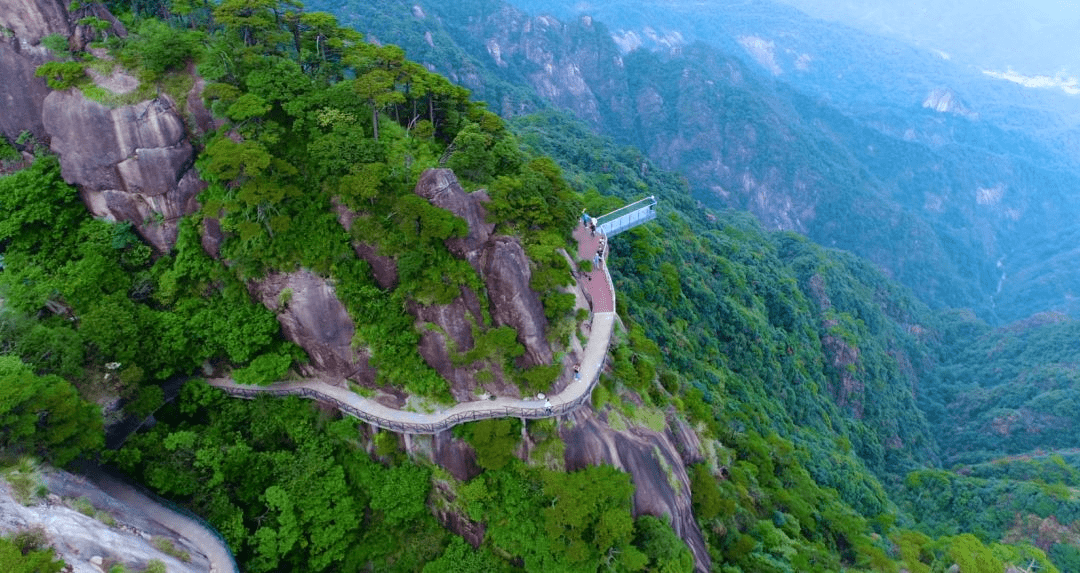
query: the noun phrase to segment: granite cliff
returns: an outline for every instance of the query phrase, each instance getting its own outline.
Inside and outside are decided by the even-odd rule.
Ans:
[[[38,482],[40,495],[26,495],[8,483],[0,481],[0,533],[6,535],[28,531],[46,545],[55,549],[57,557],[64,560],[68,567],[66,571],[77,573],[101,573],[116,565],[141,570],[154,560],[164,562],[168,571],[178,573],[196,573],[216,570],[207,555],[217,547],[207,547],[201,536],[190,538],[185,535],[186,528],[177,524],[181,518],[111,478],[102,478],[104,487],[85,477],[43,466],[35,469],[26,476]],[[140,498],[144,506],[115,496]],[[164,551],[161,547],[168,547],[185,560]],[[231,561],[231,557],[223,555],[224,561]]]
[[[59,155],[65,180],[76,186],[93,215],[114,221],[130,221],[157,252],[167,252],[175,244],[177,220],[197,208],[196,196],[204,187],[193,168],[195,149],[181,108],[168,96],[112,108],[87,98],[78,89],[50,90],[44,79],[33,75],[38,66],[56,57],[41,42],[48,35],[66,36],[71,49],[86,49],[90,37],[86,27],[76,23],[80,18],[92,15],[112,24],[111,33],[124,34],[123,27],[99,5],[90,5],[73,14],[59,0],[3,0],[0,4],[0,26],[8,31],[0,39],[0,97],[5,111],[0,118],[0,133],[10,141],[31,141],[48,147]],[[181,104],[200,106],[199,98],[186,98]],[[108,89],[105,78],[97,81]]]

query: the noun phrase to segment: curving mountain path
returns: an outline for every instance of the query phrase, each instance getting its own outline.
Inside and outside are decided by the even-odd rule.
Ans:
[[[202,551],[210,563],[209,573],[240,573],[230,549],[218,534],[194,519],[156,501],[129,484],[96,467],[89,467],[82,470],[86,477],[100,489],[129,508],[141,512],[151,520],[169,529],[192,543]]]
[[[588,401],[592,390],[598,380],[610,342],[615,318],[615,295],[612,282],[605,263],[608,250],[605,243],[601,263],[587,273],[579,273],[579,282],[591,301],[593,313],[590,335],[580,362],[580,377],[571,381],[564,390],[545,399],[519,399],[504,397],[458,403],[448,408],[430,413],[413,412],[391,408],[346,389],[318,380],[307,380],[262,386],[247,386],[236,384],[230,377],[207,380],[209,384],[237,397],[254,397],[261,394],[280,395],[296,395],[331,403],[346,413],[380,428],[409,434],[435,434],[461,423],[489,418],[510,417],[537,419],[566,414]],[[602,235],[594,235],[583,225],[578,225],[574,232],[580,260],[593,260],[601,246]]]

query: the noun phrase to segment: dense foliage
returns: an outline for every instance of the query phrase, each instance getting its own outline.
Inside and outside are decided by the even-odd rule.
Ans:
[[[368,43],[327,14],[306,11],[296,2],[226,0],[217,5],[170,2],[115,3],[132,34],[102,39],[118,62],[135,70],[143,83],[167,90],[190,81],[189,62],[207,82],[204,96],[222,128],[204,135],[196,166],[208,183],[200,212],[182,221],[174,250],[153,254],[130,226],[91,219],[49,156],[0,182],[0,448],[45,454],[60,463],[100,450],[102,418],[90,401],[120,395],[126,412],[158,422],[105,457],[159,492],[203,514],[227,537],[245,571],[291,571],[690,571],[695,558],[662,517],[632,515],[630,476],[607,466],[563,472],[558,422],[483,421],[454,429],[475,451],[479,474],[465,483],[403,454],[399,439],[295,399],[233,400],[195,380],[167,405],[161,383],[205,367],[229,367],[240,382],[265,383],[281,379],[305,353],[282,338],[273,310],[253,302],[248,287],[268,274],[307,269],[331,281],[357,326],[355,344],[368,350],[381,382],[411,393],[447,398],[447,385],[417,353],[420,332],[408,306],[450,303],[468,288],[488,307],[481,280],[470,265],[450,254],[445,241],[465,235],[465,223],[412,192],[424,168],[449,166],[469,189],[486,188],[491,223],[522,240],[555,337],[571,336],[573,298],[559,290],[572,280],[561,249],[581,207],[599,214],[650,193],[662,201],[657,222],[612,239],[610,263],[623,323],[593,405],[612,429],[632,425],[657,431],[681,422],[702,441],[702,461],[689,467],[690,499],[715,569],[725,573],[860,570],[944,571],[951,564],[997,572],[1007,563],[1037,562],[1046,572],[1080,563],[1071,488],[1080,484],[1072,457],[973,465],[955,472],[938,469],[939,451],[950,461],[982,462],[1002,454],[1066,445],[1070,420],[1073,322],[1047,319],[996,331],[962,312],[935,314],[872,266],[848,253],[822,248],[793,233],[767,233],[744,212],[710,212],[693,200],[686,181],[658,169],[638,151],[615,146],[565,116],[546,112],[506,124],[454,84],[406,58],[398,47]],[[545,389],[547,370],[515,371],[512,358],[522,353],[512,327],[495,328],[486,316],[474,329],[475,348],[455,349],[455,364],[499,359],[527,390]],[[354,249],[360,243],[395,261],[398,282],[381,288]],[[81,53],[40,71],[60,90],[87,81],[74,70],[94,63]],[[211,219],[226,233],[217,260],[206,253],[199,237]],[[483,527],[477,548],[439,525],[456,519]],[[983,441],[988,429],[1003,428],[1007,441]],[[757,111],[763,103],[748,98],[732,109]],[[534,450],[520,460],[522,429]]]
[[[397,437],[377,438],[381,464],[357,448],[363,436],[356,420],[325,415],[300,399],[261,399],[252,402],[232,399],[196,380],[185,385],[178,402],[162,410],[154,430],[135,436],[110,458],[158,491],[182,501],[206,517],[223,533],[246,571],[354,571],[366,567],[381,571],[505,571],[522,559],[527,570],[595,571],[598,563],[609,561],[619,570],[643,570],[692,571],[690,554],[667,525],[651,517],[634,519],[630,512],[631,483],[628,475],[603,466],[567,473],[527,466],[513,456],[464,485],[439,470],[416,464],[399,454]],[[450,505],[471,519],[486,524],[485,545],[476,551],[440,527],[428,509],[429,504]],[[458,499],[446,497],[447,486],[458,490]],[[511,444],[488,448],[510,452]],[[469,431],[479,441],[483,428]]]
[[[40,531],[36,533],[32,532],[19,533],[13,536],[0,538],[0,569],[12,573],[58,573],[64,570],[65,564],[62,560],[57,560],[54,555],[54,550],[45,546],[44,532]]]
[[[709,543],[723,551],[713,556],[719,562],[737,563],[746,571],[771,570],[814,570],[796,554],[829,564],[828,555],[882,569],[889,558],[903,562],[909,570],[933,570],[1003,539],[1017,546],[994,545],[992,563],[1050,563],[1039,549],[1048,550],[1058,567],[1068,570],[1072,536],[1062,535],[1047,543],[1033,527],[1015,527],[1013,514],[1044,520],[1055,513],[1051,497],[1000,496],[1005,490],[1039,491],[1044,468],[1013,476],[1017,480],[985,490],[981,501],[961,511],[952,497],[930,489],[919,468],[935,464],[940,437],[952,426],[924,421],[913,390],[963,366],[939,367],[965,355],[954,352],[989,329],[983,322],[951,313],[935,314],[864,262],[843,252],[824,250],[793,234],[766,234],[745,214],[704,212],[687,197],[686,183],[657,169],[637,152],[612,145],[562,114],[543,114],[514,121],[515,130],[529,147],[559,159],[572,185],[584,191],[591,210],[613,205],[607,193],[629,200],[648,192],[662,200],[658,222],[613,239],[611,263],[623,311],[641,330],[654,344],[639,340],[624,367],[617,349],[613,369],[619,384],[637,391],[645,401],[673,402],[709,426],[721,447],[713,461],[692,468],[695,514],[707,532],[722,532]],[[682,397],[666,399],[651,386],[651,368],[659,370],[659,383]],[[892,541],[881,547],[861,535],[870,528]],[[785,532],[782,544],[773,537],[763,520]],[[931,386],[918,393],[921,405],[937,391]],[[939,470],[926,470],[949,479],[967,479]],[[1066,525],[1074,520],[1066,510],[1060,515]],[[925,532],[896,530],[893,523]]]

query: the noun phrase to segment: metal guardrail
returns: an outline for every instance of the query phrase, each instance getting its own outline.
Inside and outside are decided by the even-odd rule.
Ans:
[[[525,407],[505,406],[501,408],[462,412],[433,423],[410,422],[391,420],[372,414],[315,389],[307,387],[289,388],[215,386],[233,396],[252,399],[262,395],[283,396],[293,395],[331,404],[345,413],[382,429],[411,434],[436,434],[449,429],[458,424],[485,419],[512,417],[531,419],[541,419],[568,414],[590,400],[592,391],[598,382],[600,373],[606,363],[606,354],[584,394],[571,401],[558,404],[552,404],[551,408],[541,407],[531,408]]]

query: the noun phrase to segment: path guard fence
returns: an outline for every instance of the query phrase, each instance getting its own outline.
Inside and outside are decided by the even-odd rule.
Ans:
[[[657,202],[655,196],[650,196],[597,218],[597,231],[610,238],[615,235],[655,219],[656,215],[655,209]]]
[[[587,389],[582,395],[571,401],[557,404],[553,403],[550,410],[543,406],[531,407],[506,406],[499,408],[453,414],[443,419],[432,422],[410,422],[390,420],[372,414],[315,389],[306,387],[281,388],[263,387],[214,386],[233,396],[242,398],[253,399],[261,395],[282,396],[293,395],[331,404],[345,413],[382,429],[409,434],[436,434],[459,424],[484,419],[511,417],[531,419],[541,419],[568,414],[590,400],[592,391],[599,380],[599,375],[606,362],[606,355]]]
[[[232,566],[232,571],[237,572],[241,571],[235,559],[231,546],[222,533],[205,519],[187,508],[162,497],[141,484],[131,480],[122,473],[112,468],[104,467],[97,467],[98,471],[115,481],[127,486],[156,503],[192,521],[214,537],[220,542],[226,553]]]

